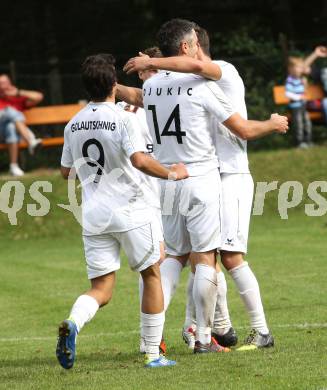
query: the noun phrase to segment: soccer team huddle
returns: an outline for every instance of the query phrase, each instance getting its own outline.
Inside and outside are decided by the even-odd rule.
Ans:
[[[131,269],[140,272],[140,352],[145,354],[145,368],[172,366],[177,363],[166,356],[166,345],[163,337],[165,314],[174,295],[183,267],[189,271],[185,320],[182,330],[182,336],[188,347],[196,353],[228,352],[239,342],[228,312],[226,279],[219,264],[223,265],[235,283],[249,316],[249,334],[244,343],[235,350],[241,351],[274,346],[274,340],[266,321],[257,280],[244,256],[246,254],[253,193],[253,181],[248,167],[247,140],[277,132],[283,134],[288,130],[287,118],[274,113],[265,121],[247,120],[244,84],[235,67],[228,62],[211,60],[208,32],[193,22],[181,19],[172,19],[161,26],[156,37],[158,47],[149,48],[127,62],[124,69],[128,74],[136,71],[143,82],[143,89],[125,86],[117,83],[114,57],[109,54],[99,54],[88,57],[82,65],[82,79],[90,101],[65,127],[61,169],[64,178],[78,177],[82,187],[82,202],[83,238],[88,277],[92,287],[77,298],[67,319],[60,324],[56,355],[61,366],[69,370],[74,364],[76,352],[76,339],[83,326],[93,318],[98,310],[110,301],[115,280],[115,273],[120,267],[120,250],[124,250]]]

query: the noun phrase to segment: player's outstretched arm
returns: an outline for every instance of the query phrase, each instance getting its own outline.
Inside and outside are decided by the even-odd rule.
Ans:
[[[319,58],[326,58],[327,56],[327,47],[325,46],[317,46],[313,52],[308,56],[304,59],[304,72],[305,74],[309,74],[311,70],[311,65]]]
[[[121,84],[117,84],[117,88],[116,93],[117,98],[122,100],[129,104],[139,107],[143,107],[143,96],[141,88],[137,88],[125,86]]]
[[[185,179],[189,176],[186,168],[184,164],[180,163],[172,165],[169,169],[160,164],[157,160],[154,159],[150,156],[142,152],[137,152],[132,154],[130,158],[133,166],[137,169],[148,175],[162,179],[177,180]]]
[[[285,134],[289,128],[288,123],[288,119],[286,116],[282,116],[278,114],[272,114],[269,120],[263,121],[249,120],[245,120],[239,113],[234,113],[225,121],[223,123],[228,129],[236,135],[244,140],[251,140],[262,137],[274,132]]]
[[[180,56],[161,58],[151,58],[140,53],[140,56],[132,58],[126,63],[123,69],[128,75],[134,72],[148,70],[155,70],[159,69],[178,72],[185,73],[193,73],[212,80],[219,80],[222,75],[221,68],[216,64],[210,61],[203,61],[193,58],[184,56]]]

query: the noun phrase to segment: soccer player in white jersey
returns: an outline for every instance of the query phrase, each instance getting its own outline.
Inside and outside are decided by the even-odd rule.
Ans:
[[[230,273],[244,302],[250,317],[252,330],[244,346],[238,350],[273,346],[274,340],[268,329],[263,309],[258,283],[247,262],[244,261],[243,256],[247,250],[247,241],[253,193],[253,182],[248,165],[246,140],[268,134],[264,132],[258,132],[250,134],[233,134],[224,126],[215,122],[213,126],[213,136],[219,161],[223,192],[222,203],[222,236],[221,259],[224,266]],[[244,85],[242,80],[234,66],[224,61],[211,61],[208,34],[204,29],[196,27],[200,48],[198,52],[198,58],[203,62],[202,66],[198,61],[191,58],[172,57],[158,60],[144,57],[132,59],[126,68],[129,72],[139,70],[150,70],[154,67],[161,69],[177,70],[181,72],[191,72],[204,75],[209,78],[214,79],[224,92],[236,109],[246,119],[247,114],[244,96]],[[213,337],[222,345],[228,346],[236,344],[237,338],[230,321],[226,297],[227,285],[223,273],[218,270],[217,277],[219,284],[213,329]],[[189,294],[184,328],[192,330],[194,312],[191,292],[194,277],[190,274],[188,289]],[[184,337],[192,344],[192,332],[184,332]],[[212,64],[216,64],[216,69],[212,69]]]
[[[190,258],[195,274],[193,290],[196,312],[197,328],[194,352],[214,352],[223,350],[210,343],[217,282],[215,267],[215,249],[220,246],[219,198],[220,180],[217,169],[218,163],[210,135],[210,126],[211,116],[216,117],[219,122],[223,122],[231,131],[243,137],[247,137],[257,134],[265,134],[275,131],[284,132],[288,129],[287,118],[275,115],[268,121],[247,121],[234,111],[217,85],[200,79],[193,75],[188,76],[178,73],[162,72],[145,82],[143,90],[143,100],[154,141],[154,154],[164,164],[169,164],[170,160],[178,155],[187,166],[192,180],[188,179],[186,186],[183,182],[177,186],[172,215],[163,215],[164,230],[167,247],[167,256],[161,267],[162,281],[167,276],[163,283],[164,299],[170,300],[177,283],[182,266]],[[197,38],[194,30],[195,24],[184,20],[176,19],[164,24],[158,34],[159,47],[165,56],[177,56],[194,57],[197,52]],[[123,97],[142,105],[142,100],[138,91],[122,87],[118,90]],[[217,68],[210,63],[204,64],[198,61],[200,75],[206,76],[208,68]],[[124,68],[127,72],[136,70],[135,59],[131,59]],[[183,210],[178,209],[179,200]]]
[[[153,209],[153,212],[158,222],[157,225],[160,229],[158,233],[159,234],[160,252],[160,262],[164,260],[165,256],[164,241],[161,212],[160,199],[160,188],[158,179],[139,172],[141,179],[141,185],[145,194],[147,204]],[[148,153],[153,154],[153,142],[148,125],[147,124],[145,110],[141,107],[136,106],[123,102],[118,102],[116,105],[127,111],[134,113],[140,125],[141,133],[142,137],[144,140]],[[158,58],[162,57],[162,54],[158,47],[150,47],[143,51],[144,55]],[[139,79],[145,82],[149,78],[156,74],[157,70],[153,69],[138,72]],[[141,353],[145,353],[145,341],[142,332],[142,327],[141,327],[140,350]],[[140,275],[139,282],[140,303],[142,302],[143,290],[143,281]],[[166,346],[163,338],[160,344],[160,350],[164,355],[166,352]]]
[[[216,136],[215,141],[217,153],[219,159],[222,184],[222,245],[220,253],[222,263],[233,279],[248,313],[252,329],[244,344],[238,350],[273,347],[274,339],[268,328],[262,303],[258,282],[247,261],[243,261],[246,253],[253,196],[253,180],[249,170],[246,141],[230,133],[228,129],[217,122],[218,132],[213,128],[213,132]],[[220,68],[221,76],[217,83],[244,118],[247,118],[247,111],[245,101],[245,91],[243,81],[233,65],[224,61],[212,61]],[[228,313],[228,310],[219,308],[217,301],[213,332],[215,338],[224,344],[233,338],[234,333]],[[199,59],[206,61],[211,61],[210,54],[210,44],[208,32],[201,28],[196,29],[200,47]]]
[[[161,215],[160,198],[160,191],[158,179],[139,172],[141,179],[141,185],[143,185],[147,203],[152,207],[155,215],[158,220],[158,224],[161,228],[159,233],[160,237],[160,256],[162,260],[164,257],[164,244]],[[136,106],[123,102],[118,102],[117,105],[126,111],[134,113],[140,126],[141,131],[141,135],[144,141],[147,151],[151,155],[153,155],[153,141],[147,123],[145,110],[141,107]],[[158,58],[163,57],[158,47],[151,47],[144,50],[144,55],[149,56],[150,58],[154,57]],[[153,69],[138,72],[138,76],[143,82],[157,73],[157,70]]]
[[[76,338],[83,326],[93,318],[99,308],[107,304],[111,298],[115,279],[115,273],[120,267],[120,248],[125,249],[131,269],[141,272],[144,284],[141,321],[146,344],[146,367],[159,367],[176,364],[159,355],[159,345],[161,340],[164,321],[163,298],[158,261],[159,257],[159,240],[153,216],[138,185],[139,180],[134,167],[147,174],[163,179],[184,179],[189,176],[183,164],[177,164],[170,168],[165,167],[148,155],[134,115],[120,110],[115,106],[116,76],[113,57],[108,54],[100,54],[86,58],[82,68],[82,78],[91,102],[72,119],[65,128],[61,168],[64,178],[68,178],[73,166],[82,185],[82,217],[83,237],[88,277],[91,283],[91,288],[79,297],[72,307],[69,318],[63,321],[60,326],[56,353],[60,364],[67,369],[74,365]]]

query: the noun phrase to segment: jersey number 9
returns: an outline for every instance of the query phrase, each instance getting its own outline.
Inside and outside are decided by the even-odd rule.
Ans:
[[[85,159],[87,164],[92,167],[98,167],[95,179],[94,178],[94,183],[98,183],[102,174],[104,167],[105,158],[104,151],[102,144],[96,139],[93,138],[88,140],[83,144],[82,149],[82,154]],[[89,155],[88,150],[91,145],[95,145],[97,148],[99,152],[99,156],[97,160],[96,160]],[[89,160],[97,161],[93,162]]]

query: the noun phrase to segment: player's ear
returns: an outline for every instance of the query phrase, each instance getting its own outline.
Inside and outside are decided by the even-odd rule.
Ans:
[[[180,50],[179,50],[181,55],[186,55],[188,52],[188,43],[186,41],[182,41],[180,44]]]
[[[112,94],[116,94],[117,90],[117,83],[116,81],[113,85],[112,90]]]

